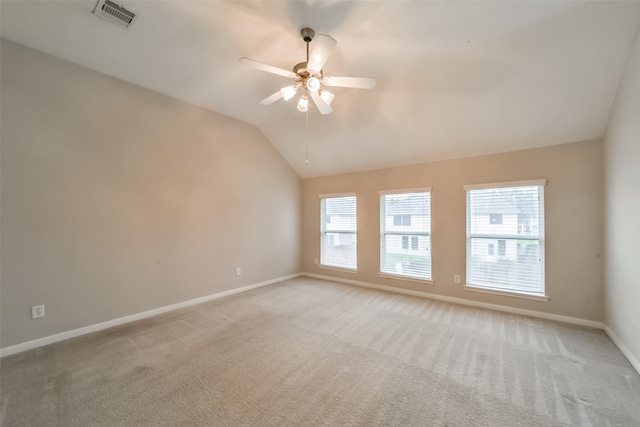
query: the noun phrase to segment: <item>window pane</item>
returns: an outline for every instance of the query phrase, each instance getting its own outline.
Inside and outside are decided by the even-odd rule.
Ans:
[[[390,194],[381,196],[381,272],[423,279],[431,279],[430,234],[431,221],[430,216],[430,192],[425,192]]]
[[[524,187],[516,187],[474,190],[468,191],[468,212],[469,230],[471,234],[496,235],[509,235],[538,236],[542,234],[540,213],[541,215],[540,186],[526,186]]]
[[[431,279],[430,240],[430,236],[413,236],[417,241],[418,247],[416,250],[405,247],[404,240],[405,236],[386,234],[383,242],[384,251],[382,259],[381,271],[387,273],[408,276],[414,276],[418,278],[427,279]]]
[[[349,196],[347,197],[326,198],[321,200],[321,217],[323,220],[321,223],[321,264],[329,266],[353,269],[357,268],[357,237],[356,196]]]
[[[535,240],[519,241],[515,239],[500,240],[504,243],[504,255],[500,255],[501,248],[498,239],[498,255],[492,255],[492,245],[496,244],[496,239],[471,238],[467,277],[470,284],[501,290],[527,292],[541,292],[542,278],[540,243]]]
[[[326,231],[356,231],[356,197],[340,197],[338,198],[333,198],[323,199],[325,203],[325,213],[329,218],[331,222],[326,222]]]
[[[381,203],[383,207],[385,215],[385,230],[389,232],[397,231],[398,232],[406,231],[428,233],[431,227],[430,220],[430,199],[428,191],[423,193],[417,193],[395,194],[381,196]]]
[[[323,265],[347,268],[355,268],[357,264],[356,255],[356,233],[325,233],[321,242],[322,252],[321,257]]]

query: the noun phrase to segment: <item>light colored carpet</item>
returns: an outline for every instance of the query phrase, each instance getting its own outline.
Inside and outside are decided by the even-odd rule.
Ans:
[[[640,377],[602,331],[305,278],[299,278],[1,359],[0,406],[3,426],[123,426],[146,425],[191,426],[282,425],[493,426],[551,425],[640,426]]]

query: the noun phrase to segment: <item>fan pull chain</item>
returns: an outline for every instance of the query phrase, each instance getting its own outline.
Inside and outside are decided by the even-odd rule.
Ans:
[[[306,166],[310,165],[309,164],[309,137],[305,138],[306,142]],[[306,120],[306,125],[308,129],[309,119],[309,114],[308,109],[306,113],[305,112]]]

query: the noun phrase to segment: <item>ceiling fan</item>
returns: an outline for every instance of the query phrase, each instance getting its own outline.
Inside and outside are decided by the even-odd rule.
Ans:
[[[302,38],[306,44],[306,61],[296,64],[291,71],[260,62],[244,57],[239,60],[257,69],[292,79],[294,83],[284,87],[261,101],[261,105],[269,105],[282,98],[286,101],[291,100],[298,92],[302,92],[297,105],[298,110],[304,112],[308,111],[309,105],[309,98],[311,98],[321,114],[330,114],[333,110],[330,105],[335,95],[323,87],[340,87],[364,89],[373,89],[376,84],[376,79],[371,77],[332,77],[324,76],[323,67],[337,44],[336,40],[327,35],[320,34],[316,36],[310,53],[309,48],[310,41],[314,40],[315,32],[309,28],[302,28],[301,33]]]

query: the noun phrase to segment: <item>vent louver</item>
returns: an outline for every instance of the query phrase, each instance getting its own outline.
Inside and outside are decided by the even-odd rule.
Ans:
[[[94,11],[95,15],[109,21],[123,26],[128,28],[132,25],[136,18],[136,14],[133,12],[109,0],[99,0]]]

